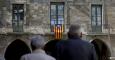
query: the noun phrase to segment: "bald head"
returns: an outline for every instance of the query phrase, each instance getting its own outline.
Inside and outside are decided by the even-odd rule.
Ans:
[[[77,24],[72,24],[74,25],[71,25],[69,29],[68,35],[69,39],[71,37],[76,37],[76,36],[80,37],[81,30],[80,32],[81,26]]]

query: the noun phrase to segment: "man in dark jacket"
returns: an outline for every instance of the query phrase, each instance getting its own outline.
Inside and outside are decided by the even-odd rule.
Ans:
[[[61,40],[52,40],[48,42],[44,47],[45,52],[49,55],[54,56],[52,57],[56,58],[56,49],[57,51],[56,47],[57,43]]]
[[[80,25],[71,25],[71,26],[68,33],[68,37],[69,39],[65,41],[61,42],[60,41],[57,45],[58,52],[57,53],[57,60],[97,60],[96,53],[93,45],[92,44],[82,40],[81,40],[80,36],[81,36],[80,32],[81,34],[80,29]]]

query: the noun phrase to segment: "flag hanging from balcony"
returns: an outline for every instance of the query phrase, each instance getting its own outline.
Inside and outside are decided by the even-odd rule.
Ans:
[[[63,25],[57,25],[54,27],[55,39],[62,39],[64,30]]]

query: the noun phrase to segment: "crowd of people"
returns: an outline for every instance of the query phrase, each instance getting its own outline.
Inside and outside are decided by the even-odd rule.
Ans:
[[[80,27],[81,29],[80,25],[71,25],[68,32],[68,39],[66,40],[52,40],[47,43],[45,43],[44,37],[39,35],[40,36],[35,36],[31,38],[31,47],[33,52],[22,56],[21,59],[22,60],[99,60],[99,58],[96,53],[95,48],[93,45],[93,44],[90,43],[81,39],[81,36]]]

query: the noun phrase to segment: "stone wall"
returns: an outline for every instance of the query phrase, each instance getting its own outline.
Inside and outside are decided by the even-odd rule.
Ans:
[[[107,4],[108,1],[109,0],[107,0],[104,2],[103,2],[104,0],[11,0],[9,1],[5,0],[7,1],[2,1],[2,3],[5,2],[7,2],[7,4],[0,7],[2,8],[1,12],[2,11],[1,17],[2,17],[0,21],[1,21],[1,24],[5,25],[3,26],[7,28],[9,27],[10,31],[6,31],[8,32],[12,32],[12,10],[11,12],[12,8],[12,4],[24,4],[25,6],[24,10],[25,10],[24,28],[24,31],[27,32],[31,32],[33,33],[32,29],[35,30],[34,33],[38,33],[35,31],[39,28],[43,29],[45,33],[50,33],[50,2],[65,2],[65,6],[64,13],[65,24],[70,25],[70,24],[74,24],[78,23],[86,25],[86,27],[91,24],[91,4],[102,4],[103,8],[103,24],[109,24],[107,23],[111,24],[110,23],[114,24],[114,3],[112,4],[110,4],[114,1],[109,1],[109,4],[108,2]],[[65,28],[66,31],[67,27],[66,25],[65,25],[66,30]]]
[[[23,34],[24,35],[18,35],[18,36],[15,34],[6,34],[10,32],[12,33],[13,29],[12,31],[12,4],[24,4],[25,15],[24,22],[24,32],[32,33],[37,34],[41,33],[41,32],[46,34],[46,33],[50,34],[47,36],[51,35],[50,28],[50,2],[65,2],[64,16],[65,20],[65,30],[68,30],[68,25],[79,23],[79,24],[83,25],[83,27],[86,33],[87,31],[87,30],[91,23],[91,4],[102,4],[103,8],[103,24],[108,24],[110,25],[109,28],[103,28],[105,29],[102,30],[107,29],[106,33],[107,33],[106,35],[102,35],[97,38],[99,38],[105,41],[106,44],[107,42],[107,45],[113,50],[111,50],[113,54],[111,55],[114,56],[115,56],[115,51],[114,46],[115,48],[114,41],[115,43],[114,39],[115,35],[114,36],[115,28],[114,23],[115,23],[114,19],[115,13],[115,5],[114,0],[0,0],[0,33],[4,32],[0,36],[0,52],[3,56],[6,47],[14,40],[18,38],[20,38],[20,39],[25,41],[27,44],[31,41],[28,41],[28,38],[31,36],[27,35]],[[108,29],[110,29],[110,30],[112,34],[110,37],[111,41],[108,40]],[[89,40],[92,39],[88,34],[85,35],[88,35]],[[47,39],[51,37],[46,37],[47,41],[48,40],[50,39]],[[104,27],[108,26],[106,25],[104,25]],[[66,31],[65,31],[66,33],[68,32]],[[52,36],[51,39],[53,39]]]
[[[26,0],[28,1],[22,0],[10,0],[9,3],[8,7],[6,4],[3,8],[2,6],[3,12],[2,10],[3,14],[1,16],[3,15],[3,19],[2,17],[1,22],[2,23],[6,26],[3,26],[7,28],[10,27],[9,30],[11,31],[5,31],[8,32],[12,32],[12,10],[11,12],[12,8],[12,4],[24,4],[25,6],[25,13],[24,28],[25,32],[31,32],[33,33],[32,29],[34,29],[34,33],[38,33],[35,31],[39,28],[43,29],[45,32],[46,33],[50,33],[50,2],[65,2],[65,6],[64,13],[65,24],[72,24],[76,23],[89,24],[90,18],[90,10],[89,6],[90,4],[88,0],[86,1],[82,0],[84,1],[78,0],[46,0],[48,1],[44,0]],[[64,27],[67,28],[67,26]],[[6,2],[5,0],[4,2]]]
[[[0,34],[0,57],[4,57],[4,54],[7,48],[11,43],[17,39],[23,40],[22,41],[26,44],[27,44],[27,45],[30,49],[30,41],[31,43],[30,39],[31,37],[39,35],[37,34],[16,34],[12,33],[14,34],[11,33],[9,34]],[[46,41],[46,42],[50,39],[48,37],[44,37]]]
[[[2,55],[3,56],[5,52],[5,50],[8,46],[10,44],[15,40],[18,39],[22,40],[29,46],[30,45],[29,42],[29,35],[23,35],[25,34],[21,35],[9,34],[8,35],[4,34],[0,34],[0,55]]]

